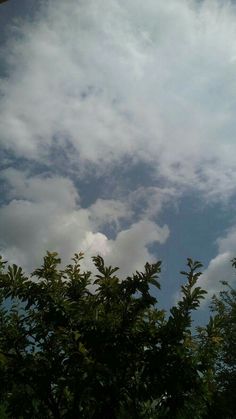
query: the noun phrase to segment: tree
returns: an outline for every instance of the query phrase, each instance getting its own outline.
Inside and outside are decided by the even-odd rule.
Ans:
[[[225,287],[218,296],[214,296],[212,302],[212,311],[217,315],[220,320],[220,334],[221,344],[217,355],[216,366],[216,387],[213,404],[210,412],[212,418],[227,419],[235,418],[236,406],[235,387],[236,389],[236,290],[229,285],[226,281],[222,281],[222,283]],[[236,269],[236,257],[232,261],[232,266]]]
[[[160,289],[159,276],[161,269],[161,262],[145,265],[144,272],[138,272],[121,281],[117,275],[118,267],[105,266],[103,259],[99,256],[92,258],[98,272],[94,278],[91,272],[82,272],[80,264],[84,254],[75,254],[71,263],[63,269],[58,269],[61,261],[56,253],[47,252],[42,266],[34,271],[31,278],[26,277],[21,268],[15,265],[9,266],[1,260],[0,289],[1,304],[0,319],[0,363],[1,383],[0,394],[1,408],[7,418],[84,418],[88,419],[137,418],[178,418],[202,418],[211,400],[217,328],[213,319],[195,335],[191,328],[191,311],[197,309],[206,291],[195,285],[200,274],[201,263],[187,259],[188,270],[181,273],[187,278],[187,284],[182,286],[182,299],[166,314],[150,291],[153,287]]]

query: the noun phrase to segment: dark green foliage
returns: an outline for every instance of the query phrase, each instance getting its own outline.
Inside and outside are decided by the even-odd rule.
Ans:
[[[220,292],[219,296],[213,296],[212,308],[219,320],[221,345],[217,354],[217,358],[216,387],[214,401],[210,412],[212,418],[227,419],[232,419],[236,417],[236,396],[235,392],[236,386],[236,290],[231,287],[226,281],[222,281],[222,283],[226,288]],[[232,266],[236,269],[236,259],[232,259]]]
[[[187,279],[186,285],[182,286],[182,298],[170,311],[169,316],[159,307],[156,298],[150,293],[150,286],[160,289],[158,278],[161,270],[161,262],[145,265],[144,272],[138,272],[122,281],[116,276],[118,268],[106,267],[102,258],[98,255],[93,260],[98,272],[95,277],[89,272],[82,272],[80,266],[83,254],[75,254],[70,265],[63,270],[59,270],[60,260],[57,254],[48,252],[44,259],[43,266],[33,272],[32,279],[26,277],[21,269],[15,265],[7,267],[1,260],[0,289],[2,305],[0,316],[0,365],[1,381],[0,385],[1,417],[29,419],[38,418],[84,418],[88,419],[129,418],[203,418],[208,407],[214,387],[214,363],[217,344],[217,323],[212,319],[207,327],[200,329],[198,335],[193,335],[191,324],[191,311],[197,309],[205,293],[196,283],[200,273],[201,264],[188,259],[188,272],[181,272]]]

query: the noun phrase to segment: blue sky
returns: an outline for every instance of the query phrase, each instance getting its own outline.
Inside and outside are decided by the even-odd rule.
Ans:
[[[108,264],[120,265],[120,274],[125,275],[142,268],[146,261],[163,260],[163,305],[174,301],[182,279],[178,273],[184,267],[187,256],[204,262],[204,272],[200,282],[209,292],[209,297],[219,290],[219,281],[227,279],[234,284],[234,273],[229,262],[236,253],[236,221],[235,217],[236,167],[235,115],[236,107],[236,7],[233,1],[159,0],[100,0],[73,0],[69,2],[54,0],[38,2],[10,0],[0,6],[1,49],[0,56],[0,124],[1,170],[0,245],[2,254],[10,261],[21,264],[28,271],[39,264],[46,250],[58,250],[66,263],[74,251],[84,250],[86,254],[86,267],[91,268],[90,255],[101,253]]]

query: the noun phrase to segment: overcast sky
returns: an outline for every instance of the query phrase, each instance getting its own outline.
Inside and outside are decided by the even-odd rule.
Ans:
[[[0,77],[0,136],[1,158],[0,252],[10,261],[20,264],[28,271],[39,264],[46,250],[58,251],[66,263],[75,251],[85,251],[89,268],[89,256],[99,253],[104,256],[107,263],[120,266],[120,275],[127,275],[145,264],[162,258],[163,264],[162,284],[164,302],[173,301],[182,280],[177,272],[184,268],[187,256],[204,262],[204,272],[201,283],[211,294],[219,289],[219,280],[228,280],[233,283],[235,277],[229,261],[236,255],[236,220],[235,215],[236,187],[236,8],[233,1],[161,0],[47,0],[38,2],[10,0],[0,6]]]

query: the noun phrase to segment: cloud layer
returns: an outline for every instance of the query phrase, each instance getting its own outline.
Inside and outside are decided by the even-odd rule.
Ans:
[[[80,166],[89,162],[100,164],[121,160],[127,154],[155,165],[157,176],[163,176],[166,182],[203,189],[211,197],[235,193],[232,185],[235,180],[235,118],[236,16],[235,6],[230,2],[215,0],[201,2],[184,0],[155,1],[128,0],[76,1],[66,2],[58,0],[43,3],[37,19],[32,23],[25,22],[18,28],[16,37],[9,43],[10,47],[6,56],[9,66],[9,77],[1,81],[1,146],[13,150],[18,155],[54,164],[50,158],[53,148],[58,147],[68,154],[68,165],[77,160]]]
[[[40,259],[46,248],[60,251],[66,260],[78,247],[94,254],[98,251],[105,255],[110,263],[120,263],[126,273],[139,268],[152,257],[148,249],[153,242],[164,243],[169,235],[168,226],[160,227],[154,220],[167,204],[174,203],[188,190],[200,192],[207,202],[225,200],[235,195],[236,175],[236,152],[235,133],[236,9],[233,2],[217,0],[169,0],[165,2],[154,0],[70,0],[44,0],[33,21],[26,20],[12,26],[12,34],[1,54],[5,61],[7,75],[0,80],[0,144],[4,155],[2,177],[7,184],[5,202],[0,211],[1,246],[8,258],[30,268]],[[89,169],[95,178],[102,175],[112,180],[114,187],[109,197],[104,184],[101,196],[97,196],[86,206],[82,205],[77,180],[85,182]],[[214,277],[233,250],[234,234],[228,233],[227,239],[219,239],[219,253],[209,266],[203,277],[209,289],[214,289]],[[153,174],[148,178],[143,176],[135,185],[131,182],[128,191],[123,166],[130,165],[135,178],[146,164]],[[23,161],[26,166],[22,171]]]
[[[133,270],[142,268],[147,260],[152,261],[153,257],[148,250],[148,246],[154,242],[164,243],[168,237],[169,231],[167,226],[160,227],[155,223],[145,218],[136,222],[130,221],[129,227],[117,233],[115,238],[111,239],[99,231],[101,224],[114,224],[118,226],[122,218],[128,218],[129,210],[123,202],[112,200],[98,200],[88,208],[81,208],[78,193],[71,180],[60,177],[29,177],[21,172],[14,170],[7,170],[3,173],[8,183],[10,202],[0,208],[0,228],[1,246],[4,250],[4,255],[11,262],[18,263],[29,271],[39,264],[46,250],[57,251],[63,256],[65,264],[75,251],[85,251],[87,258],[87,268],[91,267],[89,257],[98,253],[105,257],[107,263],[116,264],[121,263],[121,274],[131,274]]]

